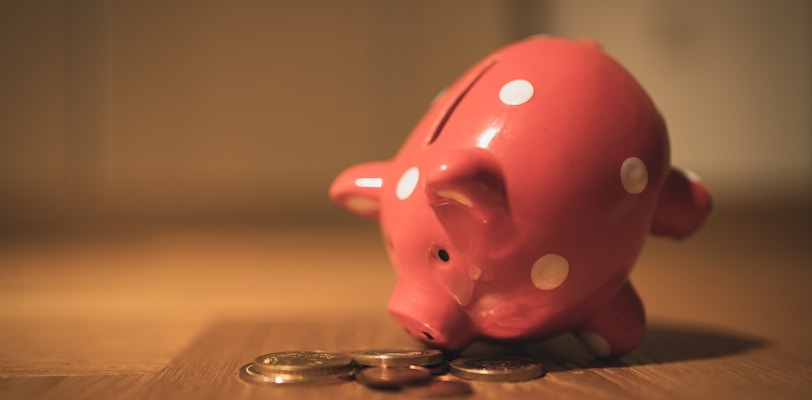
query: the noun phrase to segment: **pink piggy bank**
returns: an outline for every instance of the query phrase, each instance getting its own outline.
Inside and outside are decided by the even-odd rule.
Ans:
[[[667,129],[654,104],[633,77],[591,41],[536,36],[502,48],[476,64],[439,95],[393,159],[356,165],[339,174],[330,188],[331,199],[348,210],[380,222],[386,248],[397,272],[397,282],[388,304],[391,315],[412,335],[429,346],[457,352],[478,339],[502,341],[540,339],[572,331],[598,356],[609,357],[628,353],[641,341],[645,328],[645,310],[628,277],[648,233],[684,237],[700,226],[710,209],[710,196],[698,178],[670,167]]]

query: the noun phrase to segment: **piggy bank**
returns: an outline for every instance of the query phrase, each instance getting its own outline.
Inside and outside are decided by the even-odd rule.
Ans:
[[[431,347],[457,352],[476,340],[510,341],[536,340],[572,331],[600,358],[627,354],[641,341],[645,328],[644,308],[628,277],[649,233],[682,238],[700,226],[710,209],[710,196],[701,182],[693,175],[671,167],[666,126],[654,104],[635,79],[593,41],[536,36],[507,46],[484,58],[438,95],[393,159],[359,164],[342,171],[328,191],[333,201],[352,212],[377,221],[398,278],[387,308],[407,332]]]

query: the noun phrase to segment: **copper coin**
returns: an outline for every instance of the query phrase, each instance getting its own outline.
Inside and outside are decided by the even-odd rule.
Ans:
[[[428,381],[432,376],[430,371],[422,367],[416,366],[393,366],[389,367],[377,366],[360,369],[355,375],[356,380],[364,385],[376,388],[393,389]]]
[[[452,374],[461,378],[474,380],[495,381],[504,381],[504,382],[529,380],[542,376],[544,371],[540,362],[528,358],[504,356],[506,357],[487,357],[465,358],[457,358],[450,363],[450,370]]]

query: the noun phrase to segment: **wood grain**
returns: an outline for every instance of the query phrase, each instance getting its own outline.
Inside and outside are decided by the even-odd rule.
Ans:
[[[776,395],[785,398],[795,393],[796,388],[778,383],[801,382],[810,371],[802,369],[803,364],[790,355],[773,352],[760,340],[710,328],[654,322],[645,342],[636,352],[620,360],[609,362],[595,361],[572,336],[563,336],[547,342],[508,346],[479,344],[467,350],[463,355],[509,354],[531,356],[542,361],[549,372],[544,378],[522,383],[499,383],[473,382],[478,398],[504,398],[505,394],[542,396],[548,398],[667,398],[677,395],[689,398],[706,397],[713,392],[740,397]],[[261,323],[256,321],[222,322],[214,326],[155,378],[157,383],[146,395],[151,398],[192,398],[205,393],[215,398],[238,394],[242,398],[264,398],[277,395],[281,398],[302,398],[329,397],[338,399],[391,397],[392,393],[381,393],[351,382],[328,388],[310,387],[287,389],[249,384],[239,381],[236,372],[239,367],[265,352],[299,349],[321,349],[340,351],[370,347],[389,347],[415,344],[387,320],[348,320],[293,323],[286,321]],[[174,386],[172,382],[185,382]]]
[[[95,232],[69,230],[64,234],[6,237],[0,244],[0,399],[215,398],[398,398],[406,394],[373,391],[353,382],[328,387],[274,388],[245,383],[237,378],[237,369],[261,353],[294,349],[348,351],[359,348],[415,344],[385,314],[385,305],[394,277],[373,225],[356,227],[277,227],[269,229],[243,226],[157,227]],[[648,243],[633,276],[649,314],[649,328],[642,344],[630,355],[611,362],[594,360],[570,334],[543,342],[505,345],[477,343],[464,354],[519,354],[542,359],[549,373],[543,378],[525,383],[476,383],[473,398],[628,398],[651,399],[692,398],[735,399],[812,397],[812,319],[809,314],[812,255],[809,248],[810,214],[807,210],[770,210],[716,215],[699,235],[681,243],[655,238]]]

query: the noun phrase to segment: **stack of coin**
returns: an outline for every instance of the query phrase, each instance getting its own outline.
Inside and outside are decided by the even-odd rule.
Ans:
[[[428,369],[418,366],[413,365],[409,366],[385,366],[365,367],[356,373],[355,377],[358,382],[373,388],[386,389],[400,389],[407,386],[422,384],[428,382],[432,377],[431,373]]]
[[[243,366],[240,370],[240,376],[247,381],[257,383],[290,384],[313,383],[331,383],[351,379],[357,367],[352,363],[351,357],[342,354],[319,351],[290,351],[265,354],[255,358],[254,362]]]
[[[413,348],[415,349],[377,349],[359,350],[352,352],[353,361],[364,368],[355,375],[357,381],[370,387],[382,389],[398,389],[412,385],[424,384],[430,380],[435,371],[442,373],[443,368],[447,369],[442,353],[438,350]]]
[[[354,377],[358,382],[375,389],[394,390],[404,390],[412,397],[440,397],[470,394],[474,390],[469,383],[456,379],[509,382],[529,380],[545,375],[541,363],[531,359],[518,357],[497,357],[457,358],[449,364],[444,361],[442,353],[438,350],[413,348],[409,349],[378,349],[358,350],[349,355],[319,351],[296,351],[272,353],[259,356],[251,363],[240,368],[240,376],[246,381],[265,384],[311,384],[344,382]],[[449,369],[455,377],[443,376]]]
[[[518,357],[478,357],[476,358],[457,358],[450,363],[450,370],[453,375],[465,379],[489,381],[512,382],[534,379],[544,375],[544,371],[541,364],[537,361],[528,358]]]
[[[405,349],[373,349],[352,351],[352,360],[359,365],[364,366],[382,366],[386,367],[415,365],[432,369],[445,365],[442,352],[435,349],[409,348]]]

